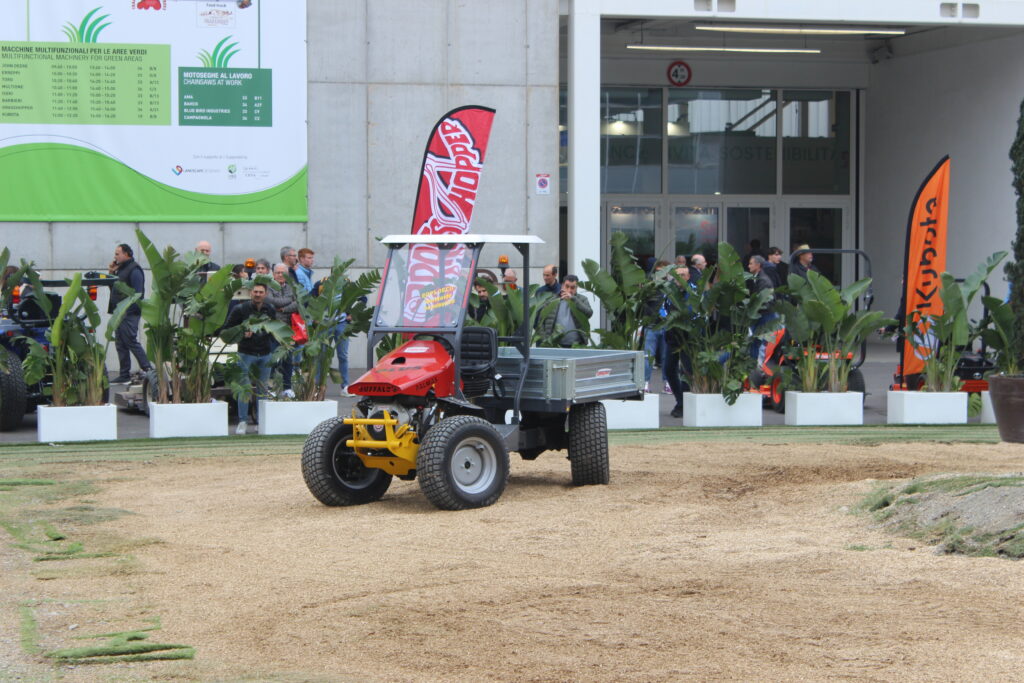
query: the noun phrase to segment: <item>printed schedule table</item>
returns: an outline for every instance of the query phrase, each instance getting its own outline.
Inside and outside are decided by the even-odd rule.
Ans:
[[[228,69],[179,67],[179,126],[213,126],[272,127],[272,71],[268,69],[250,69],[232,68]]]
[[[36,124],[171,125],[170,71],[170,45],[36,43],[16,42],[0,42],[0,123]]]

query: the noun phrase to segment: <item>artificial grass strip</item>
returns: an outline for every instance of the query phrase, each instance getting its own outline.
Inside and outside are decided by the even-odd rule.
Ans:
[[[34,655],[40,653],[38,631],[38,623],[33,609],[31,604],[23,604],[19,606],[20,618],[20,640],[21,646],[24,652]]]
[[[154,659],[190,659],[194,657],[195,650],[192,646],[176,644],[137,642],[122,642],[120,643],[89,647],[69,648],[48,652],[43,655],[51,659],[65,660],[83,660],[95,657],[117,657],[119,661],[125,661],[123,657],[137,655],[148,655]],[[160,652],[160,656],[155,655]]]

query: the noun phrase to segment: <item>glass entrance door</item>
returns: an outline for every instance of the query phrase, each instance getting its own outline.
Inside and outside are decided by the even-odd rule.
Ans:
[[[733,247],[744,262],[744,268],[750,256],[754,254],[766,257],[769,246],[772,217],[772,210],[770,206],[746,205],[727,205],[726,210],[727,221],[725,241]]]
[[[844,223],[847,212],[841,207],[804,206],[790,205],[788,208],[789,254],[804,244],[813,249],[844,248]],[[846,270],[850,268],[851,259],[832,254],[813,254],[813,263],[834,285],[843,286]]]
[[[671,218],[669,246],[664,255],[659,257],[671,262],[679,255],[689,257],[696,253],[702,254],[709,260],[713,261],[717,259],[717,245],[719,241],[721,206],[714,204],[674,204],[671,209]]]
[[[655,238],[659,216],[660,202],[656,201],[649,202],[634,199],[625,201],[607,201],[606,206],[606,224],[607,228],[605,244],[607,246],[613,233],[621,232],[627,235],[627,245],[633,252],[641,266],[647,269],[656,257]],[[606,247],[604,261],[608,264],[608,255]]]

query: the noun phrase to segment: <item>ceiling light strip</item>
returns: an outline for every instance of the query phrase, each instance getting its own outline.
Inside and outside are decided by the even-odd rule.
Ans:
[[[707,31],[786,35],[819,35],[832,36],[855,35],[905,35],[906,31],[902,29],[862,28],[845,28],[766,26],[701,25],[694,25],[695,30]]]
[[[791,54],[821,54],[821,49],[799,48],[780,48],[726,47],[677,46],[632,44],[626,45],[626,49],[641,50],[687,52],[713,52],[746,53]]]

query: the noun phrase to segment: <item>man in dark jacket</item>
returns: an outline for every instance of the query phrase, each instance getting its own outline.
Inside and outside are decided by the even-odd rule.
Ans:
[[[751,335],[750,352],[753,359],[760,365],[766,341],[759,336],[778,315],[771,310],[770,300],[761,307],[759,319],[750,328]],[[748,271],[755,277],[747,283],[753,296],[762,291],[772,292],[775,284],[768,272],[767,262],[762,256],[754,255],[748,259]]]
[[[666,349],[662,371],[669,386],[675,400],[675,404],[669,415],[675,418],[683,417],[683,394],[690,389],[688,382],[680,377],[680,370],[687,375],[692,371],[691,361],[684,348],[683,332],[676,330],[668,330],[665,335]],[[690,297],[700,296],[690,268],[676,266],[674,270],[674,279],[677,285],[684,293],[682,300],[686,306],[690,306],[688,301]],[[669,314],[675,307],[670,298],[666,305]]]
[[[269,332],[261,331],[245,330],[238,341],[238,350],[239,364],[245,373],[247,379],[255,375],[257,379],[255,398],[266,397],[268,384],[272,369],[271,356],[274,349],[274,338]],[[229,339],[235,337],[231,330],[245,323],[253,323],[261,319],[274,320],[276,315],[274,307],[266,302],[267,286],[259,281],[251,287],[250,300],[241,302],[229,313],[224,330]],[[238,405],[238,413],[239,423],[236,429],[236,434],[245,434],[248,427],[249,403],[240,401]]]
[[[782,262],[782,252],[779,247],[771,246],[768,251],[767,260],[763,266],[764,271],[773,282],[773,286],[777,288],[787,284],[789,268],[788,265]]]
[[[127,383],[131,381],[131,356],[134,355],[142,371],[146,373],[151,367],[144,349],[138,340],[138,331],[141,313],[138,304],[133,304],[127,311],[115,333],[115,346],[119,362],[119,373],[112,383]],[[126,284],[141,295],[145,295],[144,274],[143,270],[134,259],[132,248],[126,244],[120,244],[115,248],[114,259],[108,268],[110,273],[116,275],[118,281]],[[113,313],[119,302],[127,297],[115,287],[111,289],[111,293],[107,313]]]
[[[548,293],[558,298],[560,291],[560,287],[558,277],[558,269],[557,265],[551,264],[545,265],[542,272],[543,284],[539,286],[534,295],[540,297],[542,293]]]

